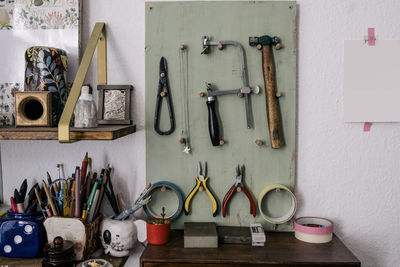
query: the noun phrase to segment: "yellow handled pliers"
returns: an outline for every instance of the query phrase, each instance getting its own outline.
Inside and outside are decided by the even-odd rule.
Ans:
[[[212,211],[214,218],[217,214],[218,210],[218,203],[216,199],[208,187],[207,184],[209,177],[207,177],[207,164],[205,161],[205,167],[203,172],[202,169],[201,162],[198,163],[197,177],[195,177],[196,181],[196,184],[185,200],[184,207],[184,211],[186,215],[188,215],[190,211],[189,209],[191,200],[193,198],[197,191],[203,191],[204,188],[212,202],[212,207],[213,207]]]

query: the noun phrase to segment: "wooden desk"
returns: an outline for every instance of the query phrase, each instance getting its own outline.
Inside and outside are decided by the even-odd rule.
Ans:
[[[13,267],[42,267],[42,258],[25,259],[15,258],[8,258],[0,256],[0,267],[2,266]],[[100,258],[109,261],[115,267],[123,267],[129,257],[116,258],[104,254],[97,258]]]
[[[143,253],[140,259],[141,267],[174,266],[197,267],[216,267],[239,266],[270,266],[279,267],[310,266],[340,266],[344,267],[357,266],[361,266],[360,262],[346,247],[336,235],[331,242],[324,244],[311,244],[300,241],[295,238],[293,233],[273,232],[266,233],[267,240],[264,247],[253,247],[249,245],[223,244],[219,244],[219,248],[196,249],[183,247],[183,230],[178,230],[173,232],[169,243],[163,246],[157,246],[149,245]]]

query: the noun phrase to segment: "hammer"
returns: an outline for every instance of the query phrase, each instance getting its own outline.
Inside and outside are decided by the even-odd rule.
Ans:
[[[281,47],[280,39],[277,37],[271,37],[266,35],[259,37],[249,37],[249,45],[258,47],[256,48],[262,51],[262,65],[266,95],[265,93],[266,103],[266,111],[269,130],[270,139],[272,148],[281,148],[284,144],[281,122],[279,111],[278,101],[276,92],[275,83],[275,73],[273,61],[272,46],[273,45],[279,50]]]

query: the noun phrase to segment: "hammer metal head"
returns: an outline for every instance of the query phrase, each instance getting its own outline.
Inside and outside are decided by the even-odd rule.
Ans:
[[[271,37],[267,35],[263,35],[265,36],[257,37],[249,37],[249,44],[250,46],[265,45],[276,45],[280,43],[280,39],[279,38],[275,36],[276,37]]]

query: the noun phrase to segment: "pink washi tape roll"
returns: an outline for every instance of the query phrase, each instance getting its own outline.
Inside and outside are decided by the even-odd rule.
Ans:
[[[333,222],[328,219],[319,217],[301,217],[296,219],[295,219],[294,223],[295,235],[296,238],[302,241],[312,243],[326,243],[332,241],[333,229]]]

